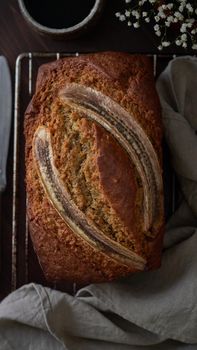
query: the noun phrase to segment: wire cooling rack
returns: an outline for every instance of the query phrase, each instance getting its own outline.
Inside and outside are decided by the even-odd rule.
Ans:
[[[37,72],[40,65],[63,57],[78,56],[80,53],[39,53],[32,52],[19,55],[16,61],[15,80],[14,132],[14,148],[13,171],[13,206],[12,235],[12,291],[26,283],[35,282],[74,294],[77,288],[76,283],[72,284],[68,283],[64,284],[49,284],[45,279],[32,246],[31,240],[29,237],[29,231],[26,210],[27,205],[26,200],[25,184],[24,143],[23,129],[24,113],[27,106],[35,90]],[[175,175],[169,162],[169,152],[167,147],[164,143],[164,177],[165,199],[165,206],[166,218],[168,218],[175,210],[178,199],[177,183]],[[153,70],[156,78],[166,66],[171,59],[176,57],[176,55],[149,55],[153,61]]]

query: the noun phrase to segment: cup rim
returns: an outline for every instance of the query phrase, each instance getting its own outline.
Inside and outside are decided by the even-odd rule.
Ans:
[[[31,16],[26,7],[24,3],[24,0],[18,0],[19,6],[22,13],[25,18],[35,27],[44,33],[49,34],[67,34],[72,33],[81,29],[92,21],[100,9],[100,6],[104,4],[104,0],[95,0],[95,3],[90,11],[90,13],[80,22],[73,26],[65,28],[53,28],[43,25],[38,22]]]

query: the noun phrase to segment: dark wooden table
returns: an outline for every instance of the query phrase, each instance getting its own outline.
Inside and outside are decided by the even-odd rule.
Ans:
[[[0,0],[0,55],[5,55],[8,60],[12,74],[13,88],[14,86],[14,81],[15,61],[18,55],[23,52],[30,52],[34,51],[41,52],[49,52],[53,51],[64,52],[85,52],[109,50],[145,53],[157,53],[157,43],[150,29],[146,28],[142,28],[135,31],[127,27],[116,19],[114,13],[121,9],[122,0],[106,0],[106,4],[103,15],[95,28],[89,33],[84,36],[74,40],[64,41],[55,41],[51,38],[45,37],[33,31],[27,24],[20,13],[17,2],[17,0]],[[11,235],[12,227],[12,183],[13,131],[11,137],[7,170],[8,180],[7,187],[1,198],[2,207],[0,217],[1,264],[0,269],[0,298],[4,297],[11,289],[11,243],[12,239]],[[182,53],[175,48],[171,48],[166,52],[171,53]],[[188,50],[186,53],[189,54]]]

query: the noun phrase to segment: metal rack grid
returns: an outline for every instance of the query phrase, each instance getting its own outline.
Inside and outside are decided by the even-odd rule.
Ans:
[[[12,240],[12,290],[14,290],[22,284],[32,281],[34,281],[34,278],[29,276],[29,244],[30,246],[28,223],[26,212],[26,208],[27,204],[23,197],[26,197],[24,187],[24,171],[22,177],[23,187],[19,186],[19,177],[21,181],[20,167],[23,162],[24,164],[24,148],[23,150],[21,159],[21,148],[24,144],[20,145],[20,141],[22,129],[23,119],[23,111],[27,104],[30,100],[34,91],[35,82],[38,69],[34,70],[35,61],[37,60],[37,69],[41,64],[46,63],[50,60],[57,60],[64,57],[76,56],[80,53],[30,53],[32,52],[19,55],[16,61],[15,80],[15,94],[14,117],[14,144],[13,167],[13,201]],[[169,60],[176,57],[176,55],[150,55],[153,61],[154,76],[157,76],[165,67]],[[175,175],[171,169],[167,169],[171,172],[171,178],[170,182],[171,190],[170,198],[171,204],[171,213],[174,212],[176,204],[176,179]],[[18,259],[19,251],[22,251],[22,255],[25,261],[23,268],[22,279],[18,283],[18,277],[19,263]],[[18,216],[19,210],[20,212],[19,204],[22,198],[23,200],[21,216],[23,216],[24,222],[22,226],[22,232],[20,232],[20,236],[23,240],[22,244],[19,244],[19,220],[22,218]],[[71,287],[71,292],[75,293],[77,287],[75,282]],[[25,92],[26,96],[26,104],[24,107],[24,102],[22,97]],[[56,283],[51,286],[57,289]],[[23,194],[20,193],[21,190]]]

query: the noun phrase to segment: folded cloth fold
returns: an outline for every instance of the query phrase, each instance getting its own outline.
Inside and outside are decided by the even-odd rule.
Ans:
[[[179,208],[167,223],[164,244],[164,249],[161,268],[156,271],[140,273],[118,282],[108,283],[88,286],[80,290],[73,296],[46,288],[35,284],[26,285],[8,296],[0,305],[0,350],[30,349],[43,350],[49,349],[58,350],[64,349],[73,350],[125,350],[129,349],[188,350],[197,349],[197,256],[196,252],[197,242],[197,126],[197,58],[183,57],[172,60],[166,69],[160,76],[157,83],[157,88],[162,105],[165,136],[171,152],[174,168],[177,173],[183,195],[183,200]]]

